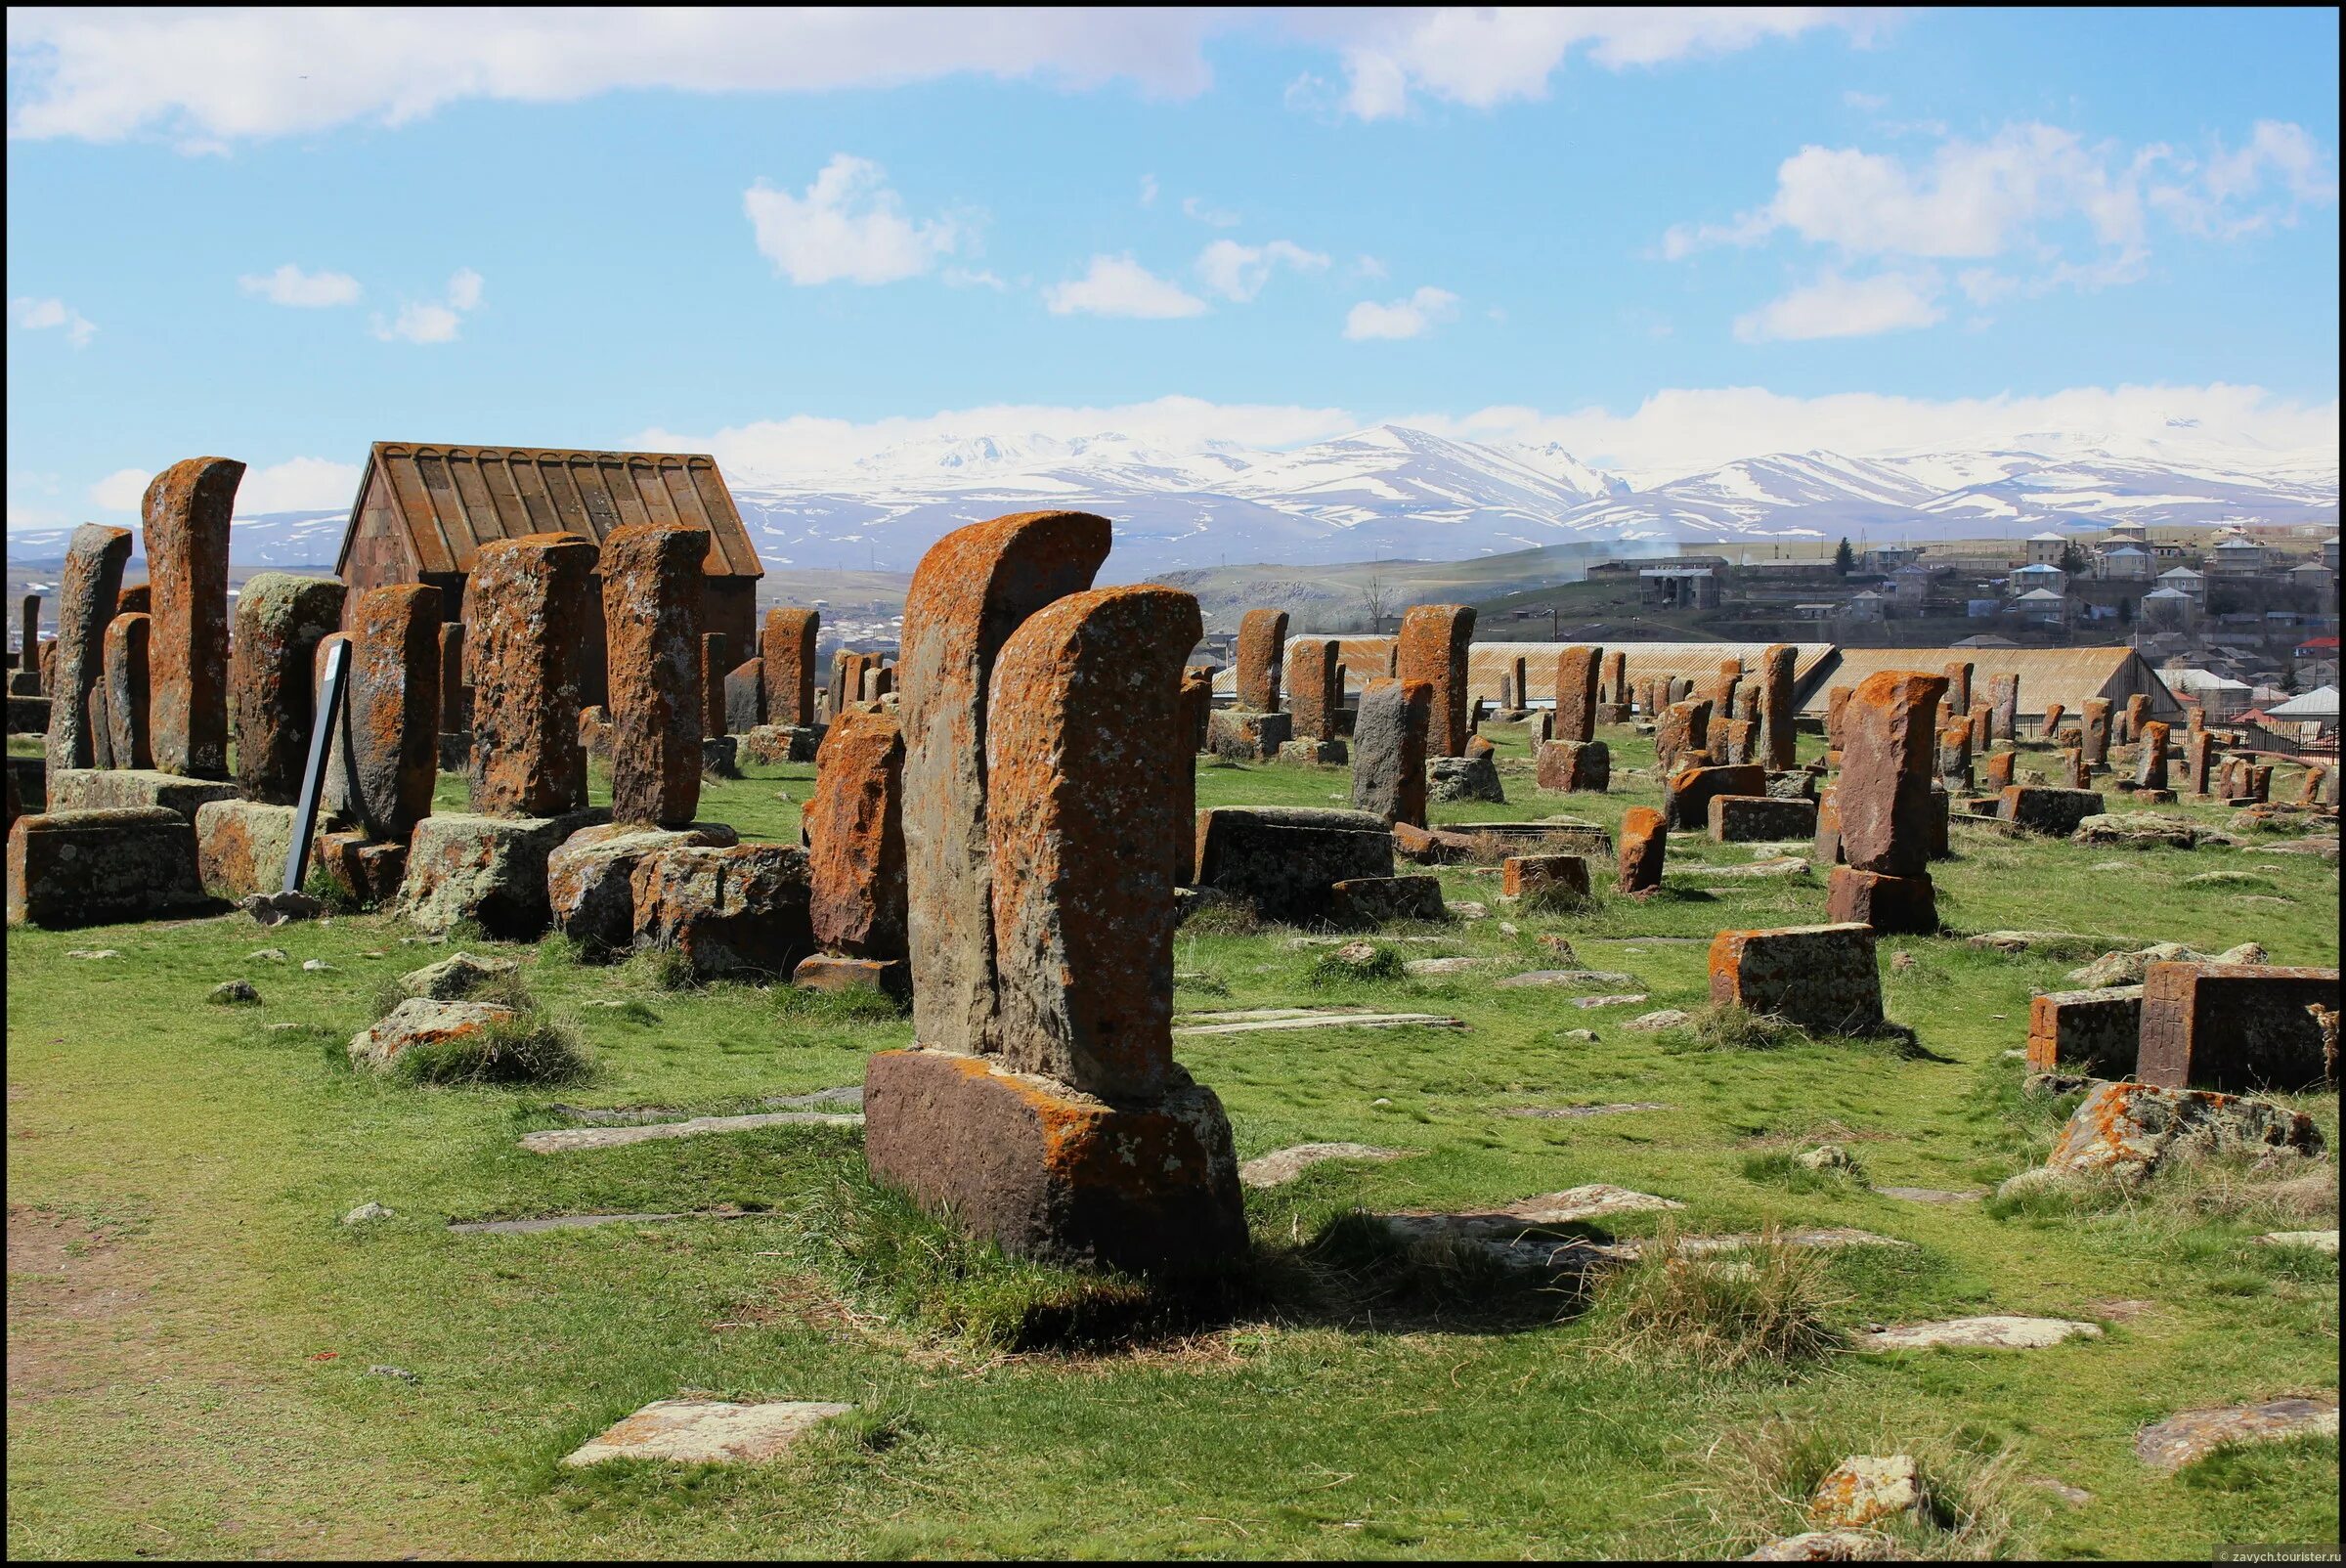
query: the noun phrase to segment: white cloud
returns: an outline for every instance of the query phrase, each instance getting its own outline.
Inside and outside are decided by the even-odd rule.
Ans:
[[[1855,90],[1846,90],[1842,96],[1845,106],[1867,112],[1876,112],[1889,105],[1890,99],[1886,96],[1865,93]]]
[[[1176,284],[1152,275],[1127,253],[1120,256],[1093,255],[1086,276],[1045,289],[1046,306],[1055,315],[1082,314],[1142,319],[1175,319],[1204,314],[1210,307]]]
[[[1276,267],[1282,264],[1304,273],[1328,269],[1331,259],[1325,253],[1315,252],[1282,239],[1260,246],[1246,246],[1225,239],[1208,243],[1197,259],[1196,270],[1209,288],[1236,302],[1251,301],[1260,291]]]
[[[359,282],[349,275],[328,271],[305,273],[297,266],[288,262],[268,275],[244,275],[238,280],[243,293],[258,295],[277,305],[297,308],[323,308],[355,303],[362,291]]]
[[[1406,113],[1413,91],[1485,109],[1509,100],[1544,98],[1551,77],[1577,48],[1608,70],[1654,65],[1689,57],[1730,53],[1823,26],[1836,26],[1864,38],[1876,24],[1877,14],[1822,8],[1451,8],[1348,15],[1325,24],[1325,31],[1352,33],[1337,40],[1350,81],[1344,108],[1365,120]]]
[[[1814,283],[1796,289],[1735,322],[1735,336],[1746,342],[1865,336],[1935,325],[1946,314],[1935,302],[1941,286],[1935,271],[1911,274],[1889,272],[1851,281],[1830,270]]]
[[[1208,207],[1199,196],[1188,196],[1183,199],[1182,208],[1184,215],[1195,221],[1217,228],[1235,227],[1241,221],[1238,215],[1225,210]]]
[[[111,511],[136,511],[141,507],[144,496],[154,476],[154,471],[141,468],[125,468],[116,471],[89,487],[88,498],[95,506]]]
[[[797,285],[812,285],[844,280],[869,285],[919,276],[955,251],[959,238],[952,220],[940,218],[915,223],[904,216],[900,199],[888,186],[884,169],[869,160],[842,153],[833,156],[801,198],[760,181],[744,194],[744,208],[754,228],[758,249]]]
[[[1374,256],[1364,254],[1357,257],[1352,265],[1353,276],[1363,280],[1383,281],[1389,278],[1389,271],[1385,264]]]
[[[989,270],[947,267],[940,275],[941,281],[952,287],[985,287],[998,291],[1004,290],[1007,285],[1001,278]]]
[[[2227,150],[2219,139],[2212,153],[2199,163],[2170,156],[2180,178],[2174,183],[2153,183],[2148,194],[2149,202],[2181,228],[2200,236],[2231,239],[2296,222],[2303,208],[2335,205],[2339,196],[2334,154],[2324,152],[2307,131],[2295,124],[2266,120],[2257,122],[2246,145],[2237,151]],[[2287,200],[2265,199],[2268,174],[2286,195]]]
[[[1158,182],[1154,174],[1146,174],[1141,178],[1139,204],[1145,208],[1153,206],[1159,192]]]
[[[74,349],[85,347],[97,330],[96,326],[80,313],[58,299],[22,297],[11,301],[11,312],[20,327],[33,330],[63,328]]]
[[[460,268],[451,277],[444,301],[404,302],[395,318],[388,322],[378,315],[374,317],[370,330],[380,340],[429,344],[455,341],[458,337],[463,315],[481,306],[485,283],[480,274],[469,268]]]
[[[666,9],[482,9],[452,17],[428,9],[10,10],[11,136],[114,141],[160,133],[190,152],[216,151],[236,140],[316,132],[361,119],[398,126],[466,99],[567,103],[621,89],[673,89],[690,92],[805,92],[891,86],[967,73],[1082,88],[1127,79],[1151,97],[1194,97],[1212,80],[1201,47],[1207,36],[1257,23],[1223,12],[1121,10]]]
[[[1384,304],[1367,301],[1356,304],[1348,314],[1343,336],[1350,340],[1403,339],[1420,336],[1434,326],[1455,318],[1457,295],[1434,286],[1421,286],[1407,298]]]

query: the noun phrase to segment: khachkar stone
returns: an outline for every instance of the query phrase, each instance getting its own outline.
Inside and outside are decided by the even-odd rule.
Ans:
[[[754,657],[741,663],[725,674],[720,684],[720,695],[723,708],[723,733],[744,736],[765,724],[763,667],[761,658]]]
[[[2016,674],[1995,675],[1989,677],[1988,690],[1991,716],[1990,726],[1990,740],[1998,742],[2015,742],[2018,737],[2019,696],[2020,676]]]
[[[1759,688],[1760,758],[1772,770],[1787,770],[1795,766],[1797,759],[1796,728],[1796,651],[1792,646],[1778,644],[1767,647],[1761,656]]]
[[[1969,662],[1954,662],[1944,667],[1947,689],[1940,706],[1940,713],[1953,719],[1968,716],[1972,705],[1972,687],[1975,666]]]
[[[1385,677],[1371,680],[1363,690],[1354,727],[1351,806],[1372,814],[1389,824],[1402,823],[1421,828],[1426,824],[1427,787],[1425,767],[1428,730],[1432,719],[1433,688],[1429,682]]]
[[[707,530],[672,524],[636,524],[614,529],[603,539],[600,561],[614,741],[612,751],[613,821],[673,827],[691,823],[701,789],[704,648],[701,631],[704,566],[710,544]]]
[[[700,729],[704,739],[725,736],[728,732],[725,681],[728,671],[729,637],[721,632],[703,632],[700,638],[700,668],[702,702]]]
[[[1934,893],[1928,871],[1935,806],[1933,788],[1933,725],[1949,678],[1908,672],[1882,672],[1858,684],[1844,715],[1843,772],[1835,793],[1841,850],[1847,864],[1835,867],[1828,881],[1828,921],[1866,924],[1877,931],[1930,933],[1937,929]]]
[[[1338,640],[1331,638],[1298,637],[1286,645],[1285,679],[1287,706],[1293,719],[1294,736],[1322,740],[1335,739],[1337,711],[1341,702]]]
[[[439,728],[445,734],[468,734],[471,719],[470,707],[465,695],[464,628],[461,622],[444,624],[438,632]]]
[[[1209,667],[1190,667],[1183,674],[1181,692],[1182,705],[1178,721],[1179,732],[1189,738],[1191,754],[1204,751],[1212,713],[1213,670]]]
[[[2053,702],[2048,704],[2041,725],[2040,734],[2045,740],[2053,740],[2059,733],[2061,722],[2066,712],[2065,706],[2058,702]]]
[[[441,697],[442,594],[428,585],[391,585],[360,594],[352,618],[347,719],[334,750],[344,782],[340,795],[342,812],[374,843],[404,843],[430,810],[436,780]]]
[[[1236,699],[1238,707],[1251,712],[1281,712],[1281,665],[1288,622],[1287,612],[1269,608],[1250,609],[1242,619],[1237,644]]]
[[[17,695],[37,696],[42,694],[39,676],[39,633],[41,594],[27,592],[21,600],[19,654],[17,671],[11,679],[10,692]]]
[[[2141,737],[2144,723],[2148,720],[2150,699],[2147,694],[2136,693],[2126,698],[2117,738],[2130,745]]]
[[[1939,738],[1937,770],[1942,786],[1951,791],[1969,790],[1972,784],[1972,751],[1973,731],[1969,723],[1957,722],[1941,730]]]
[[[152,589],[151,669],[151,728],[156,767],[161,771],[201,778],[227,779],[229,642],[228,581],[230,516],[244,463],[207,456],[184,460],[158,474],[144,496],[142,532]]]
[[[2184,788],[2194,794],[2204,796],[2211,792],[2215,751],[2213,738],[2204,729],[2194,729],[2187,734],[2184,751]]]
[[[1676,764],[1681,758],[1696,754],[1707,754],[1712,704],[1705,700],[1673,702],[1660,713],[1654,737],[1655,750],[1660,766],[1666,772]]]
[[[1837,752],[1842,750],[1846,708],[1854,691],[1852,686],[1831,686],[1828,691],[1826,727],[1828,747]]]
[[[103,675],[112,762],[115,768],[153,769],[150,714],[150,652],[152,616],[146,612],[119,613],[107,625],[103,660]]]
[[[1734,717],[1734,698],[1744,671],[1740,660],[1727,660],[1719,664],[1710,696],[1713,719],[1722,720]]]
[[[822,951],[802,961],[794,978],[802,984],[831,988],[857,982],[901,991],[907,922],[902,803],[903,741],[894,716],[862,711],[846,714],[829,730],[817,754],[815,789],[804,809],[808,850],[811,934]]]
[[[593,596],[598,551],[594,544],[576,534],[543,533],[491,542],[479,549],[466,592],[473,611],[468,651],[474,688],[473,748],[469,770],[470,806],[477,814],[503,817],[549,817],[580,810],[586,803],[586,767],[579,731],[583,647],[588,637],[600,634]],[[697,789],[697,754],[691,761]]]
[[[1600,702],[1607,705],[1622,706],[1630,702],[1626,670],[1626,652],[1614,650],[1604,654],[1601,683]]]
[[[91,767],[100,753],[92,729],[93,707],[103,714],[103,698],[94,706],[92,699],[102,675],[105,630],[114,611],[123,570],[131,548],[131,535],[127,530],[84,523],[73,532],[66,554],[59,592],[56,683],[52,688],[46,750],[49,769]],[[111,760],[110,734],[102,748]]]
[[[341,582],[263,571],[244,582],[235,614],[234,721],[237,780],[245,801],[286,806],[298,803],[309,752],[316,693],[311,682],[315,651],[321,639],[336,632],[342,620],[346,589]]]
[[[1559,743],[1586,743],[1593,740],[1602,649],[1574,645],[1562,649],[1555,662],[1555,720],[1552,740]]]
[[[1973,702],[1967,721],[1971,745],[1974,750],[1983,754],[1991,743],[1992,710],[1990,703],[1983,698]]]
[[[1432,687],[1432,708],[1427,743],[1429,757],[1462,756],[1470,729],[1468,682],[1470,641],[1477,612],[1470,606],[1421,605],[1408,609],[1403,618],[1396,645],[1396,675],[1404,681],[1424,681]]]
[[[819,611],[779,607],[767,611],[760,652],[764,688],[764,723],[792,727],[803,727],[814,724],[814,683],[816,645],[820,623]]]
[[[1617,888],[1623,894],[1641,895],[1661,888],[1667,845],[1667,822],[1660,812],[1651,807],[1634,806],[1624,812]]]
[[[2108,749],[2111,742],[2112,705],[2108,699],[2089,698],[2085,704],[2081,729],[2085,759],[2089,768],[2101,769],[2107,766]]]
[[[1003,517],[948,533],[922,557],[907,593],[899,661],[909,946],[913,972],[915,1040],[934,1050],[983,1055],[997,1049],[991,866],[987,837],[986,740],[988,688],[997,652],[1022,622],[1056,600],[1086,588],[1110,548],[1111,527],[1106,518],[1079,512],[1032,512]]]

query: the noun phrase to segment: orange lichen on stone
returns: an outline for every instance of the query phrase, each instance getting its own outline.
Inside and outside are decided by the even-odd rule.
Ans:
[[[1462,756],[1469,731],[1469,652],[1476,612],[1471,606],[1420,605],[1408,609],[1403,618],[1395,648],[1395,675],[1404,681],[1425,681],[1431,688],[1431,706],[1426,745],[1428,757]]]
[[[1268,608],[1249,610],[1242,618],[1237,645],[1235,687],[1237,706],[1244,710],[1267,713],[1281,711],[1281,682],[1282,652],[1289,618],[1285,611]]]
[[[243,462],[208,456],[184,460],[158,474],[144,496],[142,532],[152,595],[152,736],[157,769],[202,778],[227,778],[229,638],[228,572],[229,523]]]
[[[814,792],[804,808],[810,866],[810,911],[815,943],[828,950],[852,957],[891,959],[905,956],[906,893],[902,808],[903,741],[895,718],[884,713],[853,711],[832,723],[817,753]]]
[[[347,727],[340,739],[349,785],[345,807],[374,840],[403,843],[430,810],[437,775],[442,595],[429,585],[390,585],[362,593],[352,618]]]
[[[478,550],[467,588],[474,699],[470,798],[473,811],[488,815],[544,817],[575,810],[586,804],[586,755],[579,736],[584,645],[602,636],[592,585],[599,553],[593,542],[576,534],[543,533],[489,542]]]
[[[671,826],[691,821],[697,809],[701,781],[704,706],[701,618],[708,530],[673,524],[635,524],[613,529],[601,545],[602,604],[608,650],[609,704],[614,729],[612,755],[613,820]]]
[[[1576,645],[1564,648],[1557,656],[1555,672],[1555,704],[1551,736],[1557,743],[1586,743],[1592,741],[1602,649]]]
[[[815,661],[821,615],[816,610],[777,607],[767,612],[759,652],[764,688],[764,722],[796,728],[815,723],[814,701]]]

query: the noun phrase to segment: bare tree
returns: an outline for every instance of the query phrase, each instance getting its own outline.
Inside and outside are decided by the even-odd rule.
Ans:
[[[1361,591],[1370,634],[1382,634],[1387,614],[1390,591],[1379,576],[1373,574],[1362,584]]]

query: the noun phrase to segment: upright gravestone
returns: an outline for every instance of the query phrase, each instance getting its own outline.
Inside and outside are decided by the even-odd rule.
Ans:
[[[1743,668],[1740,660],[1720,661],[1710,694],[1712,718],[1716,721],[1733,718],[1736,693],[1742,679]]]
[[[814,677],[820,616],[816,610],[777,607],[767,612],[759,655],[764,683],[764,720],[766,724],[798,728],[814,725]]]
[[[1426,825],[1427,788],[1426,770],[1427,735],[1432,720],[1433,691],[1430,682],[1386,677],[1370,680],[1363,691],[1354,727],[1351,806],[1375,815],[1390,825],[1397,823],[1422,828]]]
[[[1540,789],[1561,792],[1603,792],[1609,785],[1609,747],[1593,738],[1602,650],[1575,644],[1560,651],[1555,668],[1554,738],[1538,747],[1537,779]]]
[[[1338,675],[1340,643],[1334,638],[1298,637],[1287,643],[1285,666],[1286,700],[1293,721],[1294,737],[1324,742],[1336,738],[1336,714],[1341,702],[1341,687]]]
[[[1238,707],[1251,712],[1272,713],[1281,712],[1281,665],[1289,617],[1285,611],[1268,608],[1249,609],[1242,619],[1237,646],[1236,692]]]
[[[2138,693],[2129,696],[2125,702],[2122,738],[2129,744],[2139,741],[2144,731],[2144,726],[2149,720],[2150,699],[2148,694]]]
[[[2204,728],[2188,731],[2184,749],[2184,789],[2197,796],[2207,796],[2213,787],[2214,741]]]
[[[25,593],[21,600],[19,653],[17,670],[11,677],[10,691],[12,695],[42,696],[39,673],[39,628],[42,597],[39,593]]]
[[[2090,698],[2085,702],[2082,725],[2084,759],[2089,769],[2101,770],[2107,767],[2108,750],[2111,740],[2111,702],[2102,698]]]
[[[2017,674],[1992,675],[1987,683],[1991,713],[1990,740],[2007,743],[2014,742],[2018,739],[2018,710],[2020,678]]]
[[[843,716],[828,731],[817,753],[815,788],[805,807],[812,937],[822,950],[801,961],[793,976],[796,984],[833,990],[859,983],[901,995],[910,988],[905,958],[907,919],[902,770],[905,749],[895,715],[857,710]]]
[[[1192,755],[1205,749],[1212,708],[1213,671],[1210,667],[1189,667],[1184,671],[1181,689],[1180,732],[1189,737]]]
[[[1682,760],[1708,752],[1711,707],[1709,701],[1676,701],[1663,710],[1657,722],[1654,743],[1660,768],[1666,774],[1680,764]]]
[[[1759,692],[1760,757],[1770,770],[1790,770],[1797,762],[1796,700],[1797,649],[1777,643],[1766,648],[1762,654]]]
[[[2064,705],[2057,701],[2048,703],[2042,722],[2040,733],[2045,740],[2058,742],[2061,721],[2067,712]]]
[[[548,817],[579,810],[586,802],[586,759],[579,737],[583,645],[595,629],[594,580],[598,559],[597,545],[579,535],[543,533],[491,542],[479,549],[466,593],[473,606],[469,653],[474,680],[473,753],[469,782],[472,811],[492,817]]]
[[[357,827],[375,844],[404,844],[430,812],[436,780],[443,685],[441,675],[443,599],[439,589],[427,585],[389,585],[360,593],[353,611],[347,727],[341,742],[348,785],[345,801]]]
[[[1828,748],[1836,752],[1842,750],[1844,743],[1846,708],[1854,690],[1853,686],[1836,685],[1828,689],[1826,728]]]
[[[263,571],[246,580],[239,596],[235,616],[234,724],[237,779],[243,800],[286,807],[299,802],[310,746],[315,696],[312,679],[317,645],[340,627],[347,589],[340,581]]]
[[[1949,678],[1909,672],[1882,672],[1858,684],[1846,711],[1843,771],[1834,795],[1844,865],[1834,868],[1828,883],[1828,922],[1865,924],[1880,932],[1930,933],[1937,930],[1934,892],[1928,870],[1936,806],[1932,785],[1933,727]]]
[[[1968,716],[1972,703],[1972,686],[1975,667],[1971,662],[1959,661],[1945,665],[1943,673],[1948,685],[1938,712],[1951,719]]]
[[[702,706],[699,727],[704,740],[725,736],[729,731],[725,688],[725,680],[731,667],[729,663],[730,639],[726,633],[704,632],[701,636],[699,665]]]
[[[1469,732],[1469,652],[1476,612],[1472,607],[1453,605],[1418,605],[1405,612],[1397,641],[1396,674],[1403,681],[1423,681],[1431,687],[1433,707],[1427,744],[1430,757],[1462,756]]]
[[[98,688],[103,668],[104,636],[114,610],[123,569],[132,545],[128,530],[86,523],[74,531],[67,549],[59,590],[56,682],[50,689],[50,712],[46,745],[47,765],[52,771],[95,765],[100,750],[92,730],[93,692]],[[102,748],[111,760],[110,733]],[[103,715],[103,695],[96,706]]]
[[[2163,793],[2169,789],[2167,748],[2170,726],[2164,722],[2146,719],[2139,745],[2135,781],[2137,793],[2151,791]]]
[[[146,770],[154,768],[150,722],[150,657],[152,615],[144,612],[118,613],[106,628],[103,673],[113,767]]]
[[[152,744],[156,767],[163,772],[207,779],[227,779],[229,634],[228,585],[230,517],[244,463],[208,456],[184,460],[163,471],[152,482],[143,501],[143,533],[152,595],[150,661]]]
[[[600,557],[612,724],[612,810],[615,823],[676,827],[689,825],[696,814],[702,779],[704,704],[703,566],[709,547],[708,530],[672,524],[635,524],[613,529],[603,540]]]

